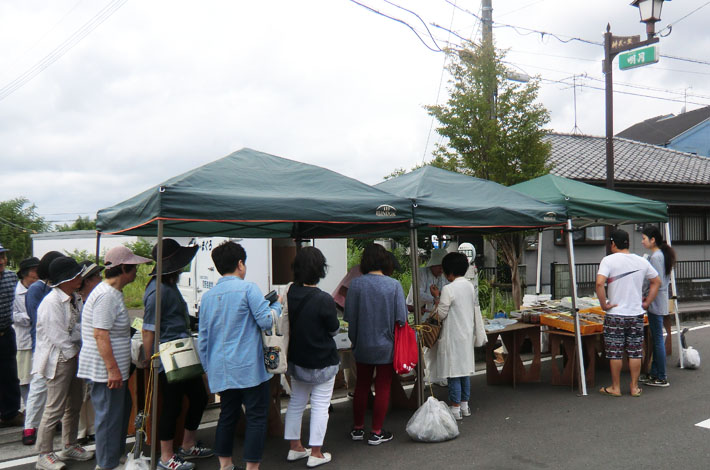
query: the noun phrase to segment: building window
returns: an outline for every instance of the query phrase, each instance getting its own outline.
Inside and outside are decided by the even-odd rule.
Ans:
[[[710,232],[710,213],[693,208],[691,209],[677,209],[669,214],[671,234],[671,242],[679,244],[698,244],[705,243]]]
[[[594,227],[590,227],[573,231],[573,238],[574,244],[585,245],[603,245],[605,242],[604,236],[605,236],[605,226],[596,226]],[[564,246],[566,243],[566,238],[563,230],[555,230],[555,244]]]

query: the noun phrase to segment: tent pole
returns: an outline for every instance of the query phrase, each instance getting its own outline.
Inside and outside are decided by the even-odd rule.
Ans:
[[[536,295],[541,295],[541,277],[542,263],[541,265],[542,257],[542,243],[543,233],[542,229],[539,229],[538,234],[537,260],[536,286]]]
[[[413,219],[410,223],[410,253],[412,269],[412,274],[411,279],[412,283],[411,287],[413,296],[414,306],[414,321],[417,326],[421,321],[419,291],[418,268],[418,245],[417,241],[418,235]],[[418,352],[419,358],[418,365],[416,369],[416,379],[417,386],[415,392],[417,395],[417,403],[419,407],[423,402],[423,376],[424,360],[420,342],[418,340]]]
[[[676,320],[678,350],[680,367],[682,370],[684,367],[684,363],[683,359],[681,335],[681,328],[679,316],[679,310],[677,290],[675,275],[675,270],[672,270],[670,282],[672,289],[672,296],[669,298],[673,299],[675,322]],[[671,246],[671,240],[670,225],[667,221],[664,225],[666,241]]]
[[[163,220],[158,220],[157,237],[156,284],[155,310],[155,329],[153,350],[154,354],[158,352],[160,343],[161,313],[162,280],[163,256]],[[157,433],[158,421],[157,419],[159,374],[153,374],[151,413],[151,439],[150,466],[151,470],[155,470],[159,456],[160,443],[157,440]],[[156,370],[160,365],[160,358],[157,357],[151,361],[153,369]]]
[[[577,304],[577,289],[573,239],[572,230],[572,222],[569,218],[567,221],[567,241],[568,263],[570,272],[571,294],[572,312],[574,320],[575,340],[579,365],[579,380],[580,392],[582,396],[587,396],[586,378],[582,348],[582,342]]]
[[[101,232],[97,230],[96,244],[95,261],[96,265],[100,265],[100,244]]]

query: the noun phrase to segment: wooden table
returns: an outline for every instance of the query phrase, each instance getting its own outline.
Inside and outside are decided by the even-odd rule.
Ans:
[[[541,369],[540,325],[517,322],[500,330],[486,331],[488,341],[486,347],[486,376],[488,385],[511,384],[515,387],[517,383],[540,382]],[[505,359],[502,369],[499,370],[494,361],[494,352],[496,340],[499,335],[509,354]],[[527,370],[520,356],[521,347],[526,338],[530,339],[533,351],[532,363]]]
[[[551,385],[565,385],[573,387],[577,383],[578,367],[577,349],[575,343],[575,336],[573,332],[557,329],[551,329],[547,331],[550,339],[551,369]],[[582,348],[584,357],[585,371],[585,379],[588,386],[594,386],[596,364],[599,352],[603,352],[603,347],[600,341],[602,336],[602,332],[582,334]],[[559,369],[556,358],[560,354],[564,356],[562,372]]]

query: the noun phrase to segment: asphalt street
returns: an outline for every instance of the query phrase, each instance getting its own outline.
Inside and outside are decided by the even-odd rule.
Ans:
[[[628,374],[622,374],[623,398],[601,396],[596,390],[610,382],[608,370],[598,369],[595,387],[590,387],[588,396],[582,397],[568,387],[549,385],[549,362],[543,362],[542,383],[520,385],[515,389],[505,386],[487,386],[484,373],[472,378],[472,415],[460,423],[460,437],[445,443],[425,444],[412,441],[404,431],[412,411],[394,410],[388,414],[385,427],[394,433],[394,441],[375,447],[350,440],[348,435],[352,417],[350,402],[344,398],[337,402],[331,415],[324,450],[333,453],[333,461],[322,468],[331,469],[582,469],[594,468],[615,469],[643,468],[706,469],[710,467],[710,429],[696,425],[710,419],[709,378],[704,366],[697,370],[682,370],[677,367],[677,352],[668,360],[670,388],[645,387],[642,397],[635,398],[628,395]],[[285,462],[288,444],[281,439],[268,438],[262,469],[287,469],[306,468],[305,460],[294,463]],[[693,328],[687,335],[688,343],[699,350],[702,359],[710,362],[710,322],[698,321],[683,325]],[[33,469],[33,458],[16,459],[19,442],[0,445],[0,468]],[[199,437],[208,445],[214,440],[214,422],[203,422]],[[217,458],[196,461],[198,470],[218,469]],[[92,470],[96,462],[69,462],[69,470]],[[440,399],[446,398],[446,388],[435,387],[434,391]],[[238,437],[235,443],[235,456],[241,456],[241,442]],[[307,413],[304,420],[304,436],[307,436]]]

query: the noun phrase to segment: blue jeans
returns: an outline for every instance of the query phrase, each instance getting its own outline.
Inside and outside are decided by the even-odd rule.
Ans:
[[[231,457],[233,452],[235,427],[242,414],[242,404],[245,408],[246,428],[245,433],[243,454],[245,462],[260,462],[262,459],[267,429],[267,420],[269,405],[270,390],[269,379],[257,386],[243,389],[230,389],[219,392],[221,405],[220,414],[216,430],[214,453],[220,457]]]
[[[458,404],[463,401],[468,402],[470,398],[470,377],[466,376],[462,377],[448,378],[449,399],[452,404]]]
[[[117,389],[109,389],[107,383],[91,382],[91,400],[95,410],[95,428],[96,458],[97,466],[101,469],[112,469],[119,466],[121,456],[126,454],[126,439],[128,424],[132,408],[132,402],[128,387],[128,381],[124,381],[123,386]]]
[[[663,323],[664,315],[657,315],[649,312],[648,315],[649,325],[653,343],[653,360],[649,374],[660,379],[666,379],[666,358],[665,343],[663,335]]]

